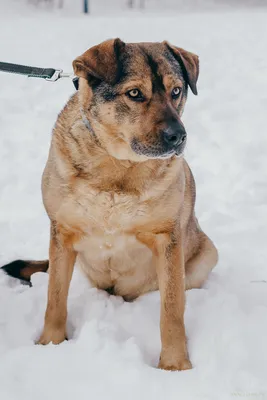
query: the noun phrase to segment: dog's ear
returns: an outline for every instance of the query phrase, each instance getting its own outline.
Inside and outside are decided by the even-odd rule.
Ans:
[[[196,96],[197,94],[197,86],[196,86],[199,74],[199,60],[198,56],[181,48],[179,48],[170,44],[166,41],[164,43],[175,58],[180,64],[183,69],[184,74],[187,81],[192,91]]]
[[[119,68],[119,64],[120,58],[125,48],[125,43],[118,39],[108,40],[102,43],[91,48],[84,53],[73,61],[73,66],[74,72],[78,77],[82,77],[90,81],[90,78],[94,78],[96,79],[103,80],[110,83],[114,83],[118,77]]]

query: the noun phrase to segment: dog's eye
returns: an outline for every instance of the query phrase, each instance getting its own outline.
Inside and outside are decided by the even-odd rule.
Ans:
[[[173,99],[177,99],[179,97],[181,90],[179,87],[175,87],[172,91],[172,92],[171,94]]]
[[[129,90],[126,94],[130,99],[137,101],[144,101],[144,97],[142,93],[139,89],[131,89],[133,90]]]

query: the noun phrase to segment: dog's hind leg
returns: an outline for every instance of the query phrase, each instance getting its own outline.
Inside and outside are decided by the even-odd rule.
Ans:
[[[216,248],[211,240],[202,232],[200,234],[201,236],[200,245],[197,253],[192,256],[187,262],[185,266],[185,284],[186,290],[194,288],[200,288],[204,283],[207,278],[209,273],[215,266],[218,260],[218,253]]]

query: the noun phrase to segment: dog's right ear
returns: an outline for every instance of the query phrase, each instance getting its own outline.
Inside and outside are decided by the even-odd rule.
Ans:
[[[75,75],[87,79],[89,82],[92,78],[105,81],[109,83],[115,83],[118,78],[119,66],[120,58],[125,48],[125,43],[118,39],[108,40],[102,43],[91,48],[84,53],[73,61],[73,67]]]

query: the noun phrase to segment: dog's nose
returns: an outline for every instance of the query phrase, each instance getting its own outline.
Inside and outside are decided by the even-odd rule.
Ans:
[[[162,133],[164,142],[170,147],[174,148],[179,146],[180,145],[185,141],[186,137],[186,132],[182,125],[181,125],[177,123],[170,126],[165,130]]]

